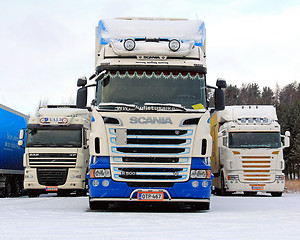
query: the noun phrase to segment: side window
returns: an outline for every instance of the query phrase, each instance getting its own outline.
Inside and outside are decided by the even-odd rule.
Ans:
[[[227,136],[226,131],[221,132],[223,133],[223,146],[226,146],[227,148]]]
[[[87,145],[87,135],[86,130],[87,129],[83,128],[83,145]]]

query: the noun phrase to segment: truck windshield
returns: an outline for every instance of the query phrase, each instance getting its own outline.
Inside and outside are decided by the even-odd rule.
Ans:
[[[42,129],[34,128],[32,129],[28,129],[27,134],[26,148],[27,147],[75,147],[77,148],[82,146],[82,130],[80,129]]]
[[[229,148],[279,148],[281,147],[280,134],[279,132],[230,132],[229,135]]]
[[[145,103],[164,104],[177,104],[182,106],[186,109],[206,109],[205,75],[201,73],[181,72],[147,72],[143,71],[139,72],[118,72],[109,72],[102,80],[98,82],[97,99],[97,104],[104,103],[112,103],[133,104],[138,107],[143,107]]]

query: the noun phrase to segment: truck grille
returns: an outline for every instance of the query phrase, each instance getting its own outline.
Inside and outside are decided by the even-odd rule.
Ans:
[[[111,149],[113,153],[126,154],[149,154],[162,155],[166,154],[179,155],[190,153],[190,146],[192,141],[190,137],[192,136],[194,130],[173,130],[145,129],[127,129],[126,134],[126,139],[121,146],[116,146],[117,133],[116,129],[109,129],[109,134],[110,132],[112,146]]]
[[[112,175],[114,180],[127,182],[160,183],[182,182],[187,180],[188,178],[190,167],[188,164],[189,160],[189,156],[184,156],[184,154],[190,153],[192,141],[193,130],[154,129],[122,129],[110,128],[109,130],[111,149],[113,155],[111,159],[112,163]]]
[[[38,168],[37,171],[37,175],[39,184],[47,186],[57,186],[65,184],[67,177],[68,172],[68,168]]]
[[[271,176],[270,172],[271,166],[271,160],[270,156],[242,156],[243,179],[241,180],[244,182],[270,182],[271,180]]]
[[[134,163],[177,163],[179,162],[179,158],[172,158],[154,157],[123,157],[122,160],[123,162]]]
[[[29,161],[30,167],[75,167],[76,165],[77,154],[75,153],[30,153],[29,156]]]
[[[152,180],[156,181],[177,180],[183,180],[187,179],[188,172],[188,168],[183,168],[178,167],[178,168],[173,167],[167,168],[169,167],[113,167],[113,171],[114,177],[115,179],[124,180],[132,180],[136,181],[141,180]]]

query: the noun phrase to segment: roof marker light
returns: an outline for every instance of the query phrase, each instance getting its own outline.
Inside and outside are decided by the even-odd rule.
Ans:
[[[174,51],[172,52],[178,51],[181,45],[179,41],[180,40],[174,39],[173,39],[169,42],[169,46],[170,50]]]
[[[129,38],[125,40],[124,43],[124,48],[128,51],[132,51],[135,47],[135,41],[133,39]]]

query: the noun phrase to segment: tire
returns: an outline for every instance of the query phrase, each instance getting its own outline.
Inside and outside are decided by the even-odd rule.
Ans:
[[[23,182],[21,178],[19,177],[17,177],[13,179],[13,184],[12,182],[13,186],[12,184],[13,189],[12,196],[16,197],[20,196],[23,189]]]
[[[282,196],[282,192],[271,192],[271,196],[274,197],[281,197]]]
[[[89,205],[91,210],[107,210],[109,208],[109,204],[108,202],[96,201],[91,201],[91,199],[89,199]]]
[[[13,188],[12,179],[10,177],[6,177],[5,186],[5,192],[4,196],[7,197],[12,197],[13,195]]]
[[[193,210],[209,210],[210,208],[210,202],[203,202],[199,203],[194,203],[190,204],[190,208]]]
[[[27,190],[28,197],[30,198],[39,197],[40,193],[38,190]]]
[[[220,195],[222,196],[226,196],[227,194],[226,195],[225,183],[224,176],[225,175],[221,174],[221,184]]]

